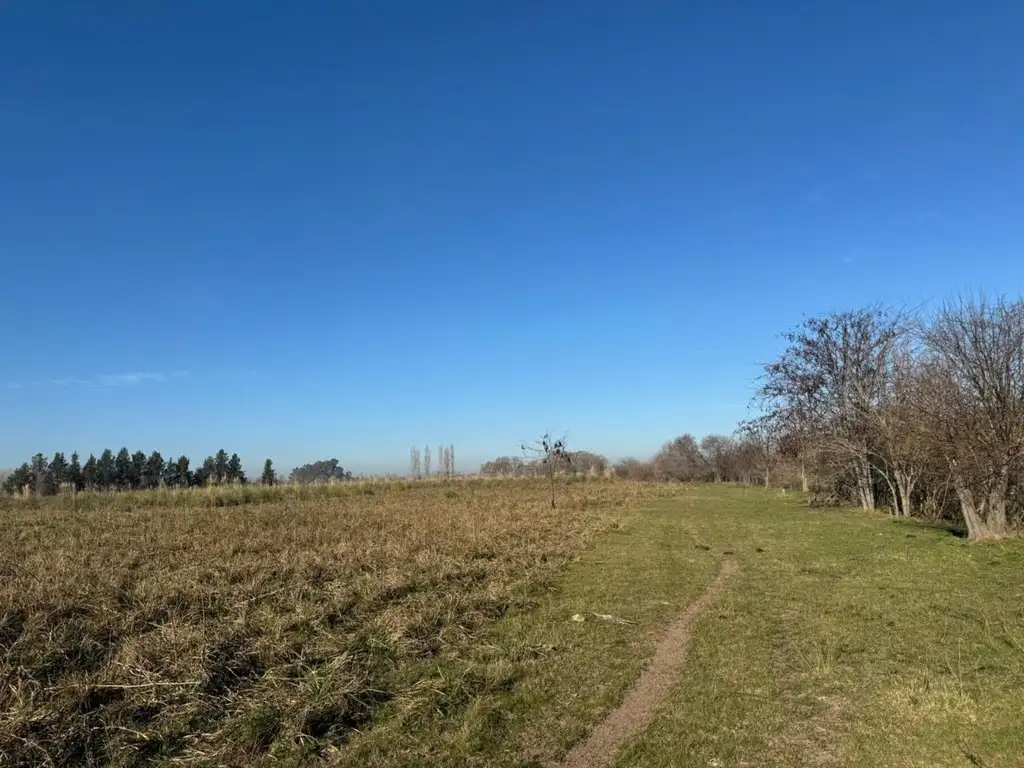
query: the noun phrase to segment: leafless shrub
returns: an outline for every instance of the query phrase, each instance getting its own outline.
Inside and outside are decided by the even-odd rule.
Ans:
[[[571,456],[566,447],[566,437],[556,439],[551,436],[549,432],[545,432],[538,440],[532,443],[522,443],[522,452],[539,466],[543,474],[548,478],[551,496],[550,500],[552,509],[556,507],[555,488],[555,477],[559,472],[564,471],[572,465]]]

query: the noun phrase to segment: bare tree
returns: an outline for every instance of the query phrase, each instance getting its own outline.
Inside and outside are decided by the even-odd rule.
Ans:
[[[894,349],[906,330],[903,316],[877,308],[872,308],[807,319],[795,330],[783,336],[789,345],[780,358],[766,367],[757,398],[769,417],[771,425],[779,432],[815,437],[816,448],[832,458],[835,468],[850,471],[858,500],[865,509],[873,509],[876,503],[874,481],[870,413],[878,404],[887,386]]]
[[[770,414],[759,418],[749,420],[742,423],[739,429],[750,469],[762,475],[764,487],[769,489],[773,470],[777,465],[779,456],[778,447],[779,438],[782,434],[777,421]]]
[[[570,456],[571,460],[569,471],[574,475],[587,475],[595,477],[603,475],[607,469],[609,464],[608,459],[602,455],[593,452],[580,450],[571,452]]]
[[[897,349],[892,359],[888,383],[877,407],[867,411],[873,453],[876,459],[874,469],[885,483],[892,497],[894,513],[909,517],[914,514],[914,500],[917,487],[928,468],[928,437],[918,408],[925,390],[922,379],[923,368],[908,343]]]
[[[429,478],[431,474],[431,462],[432,458],[431,453],[431,449],[429,445],[424,447],[423,462],[423,473],[425,477]]]
[[[732,470],[733,456],[735,449],[735,440],[729,436],[717,435],[707,435],[700,441],[700,450],[709,468],[715,482],[721,482],[732,478]]]
[[[410,469],[411,475],[414,479],[420,477],[421,471],[420,453],[418,448],[414,446],[410,450]]]
[[[692,435],[687,433],[680,436],[662,446],[653,461],[655,474],[658,479],[689,482],[702,479],[707,473],[707,463],[696,440]]]
[[[622,479],[638,481],[649,481],[654,479],[654,470],[652,462],[648,461],[641,461],[632,457],[628,457],[617,462],[613,468],[616,476]]]
[[[1001,536],[1009,530],[1007,505],[1012,475],[1019,476],[1024,445],[1024,302],[978,298],[963,298],[946,304],[925,331],[927,377],[921,399],[936,450],[946,461],[970,540]]]
[[[438,447],[438,466],[437,471],[438,477],[446,479],[454,477],[455,471],[455,458],[454,445],[450,444],[446,446],[443,445]]]
[[[538,440],[532,443],[522,443],[522,451],[527,458],[540,466],[549,481],[551,494],[551,503],[552,509],[556,507],[555,492],[555,477],[558,472],[572,466],[571,457],[566,447],[566,440],[564,436],[558,439],[553,438],[549,432],[545,432]]]

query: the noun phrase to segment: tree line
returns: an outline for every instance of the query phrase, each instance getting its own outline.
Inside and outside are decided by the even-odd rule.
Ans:
[[[141,451],[131,452],[125,447],[116,453],[110,449],[104,450],[99,457],[92,455],[82,464],[78,452],[72,453],[69,459],[60,451],[49,460],[42,454],[37,454],[6,477],[2,486],[3,492],[51,495],[65,489],[75,491],[98,490],[142,490],[163,487],[180,488],[247,483],[247,478],[239,456],[236,452],[230,455],[223,449],[205,459],[199,466],[192,468],[189,457],[182,456],[165,460],[158,450],[148,454]]]
[[[624,459],[609,468],[606,458],[585,452],[572,453],[557,467],[518,457],[503,456],[482,465],[480,474],[518,476],[548,473],[610,472],[633,480],[726,481],[800,487],[815,504],[856,504],[866,509],[885,507],[894,515],[949,521],[961,527],[969,539],[995,538],[1024,528],[1024,300],[976,296],[960,296],[928,312],[873,306],[808,318],[782,337],[786,345],[778,358],[765,366],[753,401],[755,416],[741,424],[733,435],[711,435],[699,440],[686,433],[666,443],[651,460]]]
[[[52,495],[60,492],[152,490],[158,488],[192,488],[229,485],[243,485],[249,482],[238,453],[229,454],[223,449],[205,459],[199,466],[192,468],[189,457],[182,456],[165,460],[158,450],[147,455],[143,451],[129,452],[126,447],[115,453],[108,448],[98,456],[92,455],[83,464],[78,453],[72,453],[69,460],[59,451],[49,460],[40,453],[7,475],[0,486],[0,491],[10,494],[25,494]],[[269,457],[265,462],[260,479],[261,485],[272,486],[282,483],[304,485],[351,481],[354,475],[342,467],[336,458],[313,462],[294,468],[282,482]]]
[[[711,481],[798,485],[817,503],[856,503],[868,510],[884,506],[894,514],[947,520],[961,524],[970,539],[998,537],[1024,526],[1024,300],[970,296],[949,301],[928,314],[875,306],[809,318],[782,336],[786,345],[778,358],[765,366],[753,401],[757,415],[741,424],[734,435],[680,436],[666,443],[651,460],[624,459],[613,465],[601,454],[566,449],[562,439],[556,452],[524,449],[523,457],[502,456],[480,466],[483,476],[520,476],[566,474],[613,475],[636,480]],[[127,490],[163,487],[181,488],[247,482],[239,456],[220,450],[193,469],[187,456],[166,460],[156,451],[148,455],[123,448],[80,461],[79,454],[36,455],[4,479],[4,492],[51,494],[62,490]],[[352,479],[334,458],[294,469],[288,483],[334,482]],[[413,477],[432,473],[430,448],[409,452]],[[438,473],[454,474],[454,447],[438,448]],[[270,486],[279,480],[268,458],[261,480]]]
[[[612,467],[616,475],[623,478],[637,480],[695,482],[733,482],[749,484],[762,483],[769,485],[772,479],[769,470],[770,464],[763,445],[749,429],[743,427],[733,435],[710,434],[699,440],[690,433],[685,433],[665,443],[651,460],[624,458]]]
[[[786,345],[777,359],[765,365],[753,402],[755,416],[740,424],[734,435],[711,435],[699,440],[687,433],[666,443],[651,460],[623,459],[611,468],[617,476],[639,480],[724,481],[800,487],[814,504],[856,504],[866,509],[885,507],[894,515],[949,521],[961,527],[969,539],[995,538],[1024,528],[1024,300],[979,296],[956,297],[929,313],[874,306],[808,318],[782,337]],[[483,474],[525,474],[533,470],[506,456],[483,466]]]
[[[747,483],[762,482],[767,464],[763,449],[752,436],[744,431],[735,436],[709,435],[699,441],[691,434],[687,433],[665,443],[651,459],[624,458],[613,464],[603,455],[585,450],[567,451],[565,458],[555,461],[553,469],[556,473],[565,475],[614,476],[624,479],[644,481],[711,482],[738,482]],[[535,457],[501,456],[481,465],[480,474],[486,477],[523,477],[546,476],[552,466]]]
[[[778,359],[765,366],[755,401],[761,413],[749,426],[762,439],[768,463],[798,467],[804,484],[819,502],[853,502],[869,510],[883,505],[896,515],[946,519],[961,524],[970,540],[1002,536],[1024,524],[1024,301],[980,296],[958,297],[927,313],[872,307],[809,318],[783,337],[787,345]]]

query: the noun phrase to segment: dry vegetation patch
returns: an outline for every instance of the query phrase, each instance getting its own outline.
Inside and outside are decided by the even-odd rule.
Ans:
[[[384,703],[445,708],[471,706],[474,688],[508,684],[494,674],[425,681],[415,673],[425,659],[470,654],[480,628],[510,611],[527,608],[560,568],[600,532],[623,522],[626,509],[672,489],[624,482],[578,482],[564,486],[560,507],[552,511],[546,485],[534,481],[352,485],[314,489],[224,489],[218,492],[146,493],[10,502],[0,512],[0,765],[133,764],[171,759],[214,764],[250,764],[269,759],[297,762],[336,754],[355,732],[370,727],[375,711]]]

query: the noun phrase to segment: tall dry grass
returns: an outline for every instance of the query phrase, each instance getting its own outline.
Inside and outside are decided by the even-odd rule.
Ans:
[[[381,705],[446,709],[469,706],[476,690],[504,683],[486,672],[450,678],[425,676],[426,662],[470,655],[481,629],[507,612],[527,609],[557,571],[598,533],[622,522],[627,508],[676,491],[666,487],[604,480],[562,484],[560,507],[552,511],[544,482],[392,483],[310,488],[247,488],[4,500],[0,505],[0,765],[140,765],[165,760],[201,764],[293,764],[319,758],[342,758],[349,738],[368,726]]]

